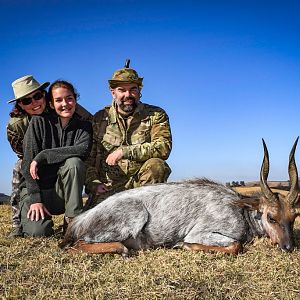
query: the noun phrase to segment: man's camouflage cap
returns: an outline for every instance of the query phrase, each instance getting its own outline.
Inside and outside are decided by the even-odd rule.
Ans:
[[[119,85],[117,84],[124,83],[135,83],[140,87],[144,86],[142,85],[143,77],[139,77],[137,72],[133,69],[129,68],[123,68],[118,70],[113,73],[112,79],[108,80],[110,88],[114,88]]]

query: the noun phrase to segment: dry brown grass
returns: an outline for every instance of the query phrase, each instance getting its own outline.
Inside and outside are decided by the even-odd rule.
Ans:
[[[233,189],[239,193],[245,195],[250,195],[256,193],[260,193],[261,191],[260,187],[253,187],[241,186],[239,187],[234,187]],[[272,188],[270,189],[274,192],[275,192],[279,193],[283,195],[287,195],[288,191],[280,189]]]
[[[35,238],[8,240],[6,236],[10,229],[10,213],[9,206],[0,206],[1,223],[0,234],[0,296],[4,299],[173,299],[300,299],[300,248],[299,220],[296,224],[297,248],[292,254],[283,253],[269,244],[267,240],[261,239],[247,246],[244,253],[235,257],[228,255],[165,249],[142,251],[126,260],[122,259],[120,255],[105,255],[69,254],[61,251],[56,247],[60,236],[49,238]],[[54,223],[59,224],[63,218],[57,217]]]

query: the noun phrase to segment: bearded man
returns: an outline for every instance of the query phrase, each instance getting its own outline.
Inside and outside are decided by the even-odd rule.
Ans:
[[[150,184],[166,182],[171,172],[171,170],[166,161],[171,151],[172,145],[172,139],[168,115],[164,110],[156,106],[143,103],[140,101],[143,78],[139,77],[136,71],[129,67],[129,60],[127,60],[124,68],[118,70],[114,72],[112,79],[108,80],[111,94],[113,98],[111,106],[106,107],[95,114],[93,120],[93,144],[90,156],[87,161],[87,166],[86,187],[89,194],[89,200],[87,206],[91,206],[100,202],[110,195],[123,190],[138,187],[146,184]]]

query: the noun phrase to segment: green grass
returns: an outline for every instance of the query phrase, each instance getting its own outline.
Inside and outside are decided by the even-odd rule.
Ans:
[[[217,254],[179,250],[162,249],[147,251],[141,251],[125,261],[120,255],[91,255],[80,253],[71,254],[60,251],[57,246],[61,236],[60,233],[51,238],[20,238],[11,240],[6,237],[10,229],[10,207],[3,204],[0,208],[1,223],[0,234],[0,299],[47,299],[300,299],[300,221],[296,222],[297,248],[293,253],[287,254],[270,245],[267,239],[256,240],[251,244],[246,246],[244,253],[235,257],[224,254]],[[58,217],[54,220],[57,227],[62,221],[62,217]]]

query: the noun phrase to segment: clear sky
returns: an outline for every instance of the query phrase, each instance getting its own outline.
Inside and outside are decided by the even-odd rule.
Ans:
[[[261,138],[265,138],[270,154],[270,180],[286,180],[288,156],[294,140],[300,133],[299,111],[300,105],[300,5],[298,1],[265,1],[261,0],[219,1],[164,1],[106,0],[102,1],[20,0],[0,0],[0,96],[1,120],[0,127],[1,159],[0,192],[9,193],[12,170],[16,157],[6,139],[6,126],[12,106],[5,102],[13,98],[11,84],[14,79],[30,73],[40,82],[51,81],[62,78],[72,82],[81,94],[80,103],[93,113],[111,102],[107,81],[115,70],[122,67],[126,58],[131,58],[131,65],[144,79],[144,84],[142,101],[160,106],[166,110],[170,118],[173,136],[173,151],[168,161],[173,171],[170,180],[177,180],[203,176],[222,182],[237,180],[253,181],[258,179],[263,153]]]

